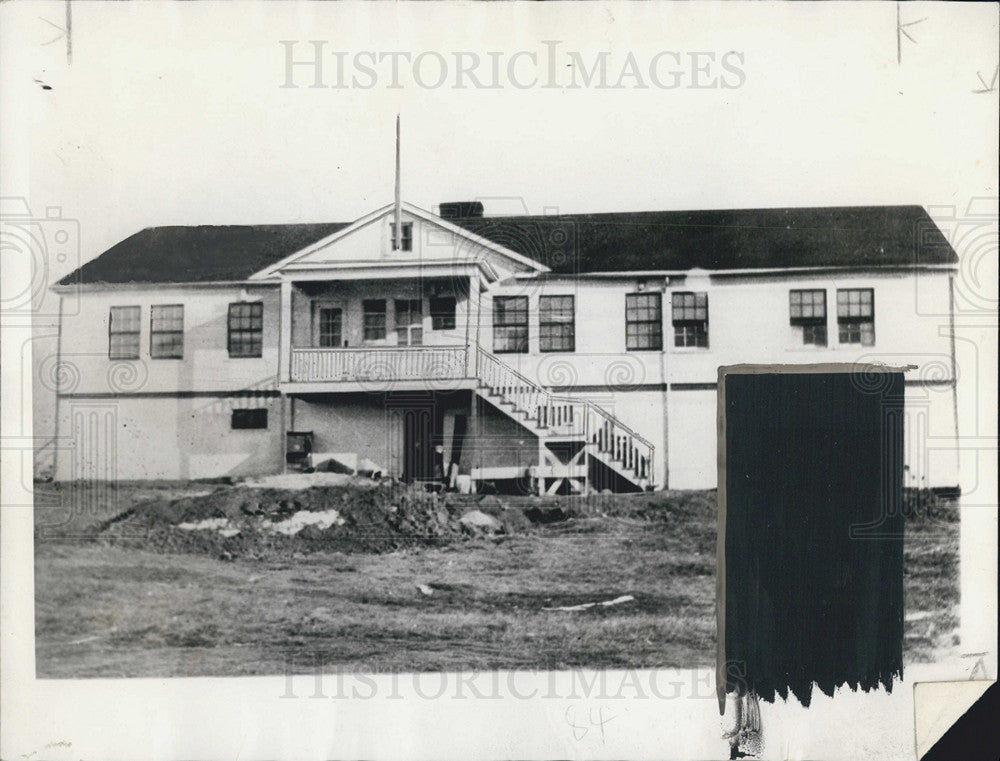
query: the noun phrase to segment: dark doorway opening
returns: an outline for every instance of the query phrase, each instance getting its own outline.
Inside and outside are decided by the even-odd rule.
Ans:
[[[403,480],[408,482],[416,480],[425,480],[434,478],[434,411],[430,408],[402,409],[404,434],[403,465]]]

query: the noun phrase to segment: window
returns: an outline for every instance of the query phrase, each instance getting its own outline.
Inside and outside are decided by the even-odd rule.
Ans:
[[[236,409],[232,411],[231,426],[232,429],[266,429],[268,426],[268,417],[266,408],[254,408],[252,409]]]
[[[263,302],[237,302],[229,304],[228,321],[228,350],[230,358],[262,357],[262,338]]]
[[[395,300],[395,318],[397,341],[397,345],[404,346],[414,346],[422,344],[422,304],[420,299],[412,299],[408,300]]]
[[[183,305],[153,305],[151,311],[150,356],[154,358],[183,358]]]
[[[342,346],[342,308],[320,307],[318,311],[318,346],[326,348],[335,348]]]
[[[662,350],[662,302],[660,293],[636,293],[626,295],[626,349],[631,350]]]
[[[141,311],[139,306],[128,306],[126,307],[111,307],[109,323],[109,358],[114,360],[119,359],[138,359],[140,350],[140,329]]]
[[[815,290],[790,290],[790,325],[802,328],[802,341],[804,345],[827,346],[827,338],[826,291],[822,289]]]
[[[864,346],[874,346],[874,324],[873,289],[837,289],[837,314],[839,334],[839,340],[841,344],[860,344]]]
[[[386,336],[386,304],[385,300],[363,300],[363,337],[365,341],[383,340]]]
[[[496,353],[526,353],[528,349],[528,300],[527,296],[502,297],[494,297],[493,306],[493,348]]]
[[[575,311],[574,296],[540,296],[539,301],[539,349],[543,352],[553,352],[558,351],[571,352],[575,351]]]
[[[454,330],[456,327],[456,298],[453,296],[444,296],[440,297],[431,297],[429,306],[432,320],[432,330]]]
[[[675,292],[672,297],[672,321],[674,329],[674,347],[708,347],[708,303],[707,294],[703,292]]]
[[[412,222],[400,222],[400,239],[397,244],[395,225],[395,221],[390,221],[390,234],[392,238],[393,250],[412,251],[413,235],[413,226]]]

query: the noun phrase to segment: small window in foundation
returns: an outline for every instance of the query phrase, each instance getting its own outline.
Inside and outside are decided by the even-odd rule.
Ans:
[[[232,411],[231,428],[235,430],[240,429],[266,429],[268,426],[268,417],[266,408],[256,408],[252,409],[237,409]]]

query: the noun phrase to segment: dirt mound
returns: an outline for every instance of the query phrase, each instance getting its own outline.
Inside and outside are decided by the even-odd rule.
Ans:
[[[414,546],[434,546],[489,537],[495,539],[532,531],[599,530],[601,520],[619,520],[623,531],[635,531],[637,526],[667,523],[670,542],[703,553],[714,552],[716,514],[714,493],[668,492],[613,496],[557,497],[437,494],[391,481],[376,481],[353,476],[319,474],[313,479],[274,477],[247,484],[219,486],[207,494],[191,494],[141,503],[104,522],[97,534],[98,540],[152,551],[206,553],[229,559],[238,557],[271,558],[318,551],[381,553]],[[472,512],[490,520],[488,530],[463,517]]]
[[[206,495],[141,504],[103,527],[99,537],[104,541],[158,551],[211,553],[225,557],[253,557],[311,551],[384,552],[418,544],[429,545],[448,543],[463,536],[461,528],[436,495],[411,490],[389,482],[379,483],[357,479],[334,486],[318,486],[302,489],[282,489],[251,487],[222,487]]]

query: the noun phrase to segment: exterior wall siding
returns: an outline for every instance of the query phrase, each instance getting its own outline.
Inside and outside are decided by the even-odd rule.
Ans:
[[[390,417],[380,395],[345,394],[291,399],[294,409],[294,429],[302,431],[312,431],[314,436],[314,452],[332,455],[339,462],[346,464],[359,463],[365,459],[385,472],[399,476],[395,464],[399,459],[399,452],[394,452],[391,437]]]
[[[504,361],[531,376],[544,381],[556,357],[566,369],[568,382],[553,379],[553,385],[601,385],[608,364],[619,357],[643,376],[630,383],[715,383],[718,366],[743,362],[798,364],[825,362],[888,362],[938,366],[941,361],[950,361],[950,343],[944,328],[949,308],[948,273],[922,274],[919,303],[913,273],[845,272],[834,277],[823,275],[788,275],[730,278],[685,278],[665,288],[659,278],[662,307],[664,351],[627,351],[625,340],[625,294],[638,292],[636,285],[647,278],[627,278],[605,281],[581,279],[576,282],[551,279],[526,284],[505,282],[493,290],[494,295],[529,295],[529,351],[525,354],[502,354]],[[576,351],[571,353],[540,353],[538,346],[538,295],[576,294]],[[837,342],[836,297],[837,288],[873,288],[875,301],[875,344],[871,348]],[[709,348],[674,347],[670,310],[671,293],[678,291],[705,291],[709,298]],[[827,289],[828,347],[805,346],[789,322],[789,291],[793,289]],[[492,309],[486,304],[481,335],[482,344],[492,351]]]
[[[136,287],[87,292],[81,295],[79,313],[63,316],[60,357],[66,380],[59,384],[58,393],[81,395],[194,392],[213,392],[276,388],[279,335],[279,291],[275,286],[233,286],[189,288]],[[229,358],[227,338],[229,304],[237,301],[264,301],[262,357],[258,358]],[[150,357],[150,322],[152,305],[180,304],[184,306],[184,342],[182,359],[159,359]],[[109,360],[109,315],[112,306],[140,306],[139,358],[134,360]]]
[[[667,451],[669,486],[673,489],[717,488],[717,408],[716,389],[705,390],[676,390],[669,393],[669,414]]]
[[[498,354],[500,360],[559,394],[595,401],[656,446],[656,484],[673,488],[713,488],[716,484],[716,383],[718,366],[742,363],[806,364],[824,362],[879,362],[917,365],[907,376],[908,477],[914,485],[949,486],[957,484],[951,345],[947,330],[950,275],[947,271],[920,273],[919,291],[912,271],[715,275],[694,273],[669,281],[652,277],[508,279],[469,299],[457,288],[456,330],[432,331],[428,299],[423,302],[424,345],[464,345],[468,339],[493,350],[492,301],[498,294],[529,297],[529,351]],[[283,466],[283,422],[279,397],[262,397],[270,418],[267,431],[232,431],[229,424],[233,406],[247,403],[237,392],[258,393],[277,389],[280,324],[280,290],[272,285],[221,285],[204,287],[124,287],[83,293],[78,314],[63,315],[58,425],[64,437],[86,418],[115,446],[116,478],[200,478],[274,472]],[[316,451],[350,453],[393,470],[393,436],[386,410],[373,399],[331,395],[323,400],[296,400],[295,429],[317,431]],[[353,347],[361,346],[362,300],[387,298],[387,345],[395,345],[393,300],[419,296],[419,281],[364,280],[293,290],[292,345],[313,346],[312,300],[344,305],[344,339]],[[528,467],[537,462],[537,441],[529,432],[486,405],[479,417],[481,445],[476,456],[485,465]],[[640,289],[661,293],[663,350],[628,351],[625,342],[625,296]],[[836,295],[837,288],[873,288],[875,345],[840,345],[837,334]],[[674,291],[705,291],[709,296],[708,348],[674,348],[670,304]],[[570,295],[575,298],[575,352],[539,351],[539,296]],[[230,359],[227,348],[227,313],[232,301],[264,301],[262,357]],[[789,290],[817,288],[826,290],[828,346],[806,346],[789,320]],[[150,312],[156,304],[184,304],[184,349],[182,359],[150,358]],[[109,315],[111,306],[140,306],[140,359],[109,360]],[[414,230],[415,259],[433,245],[445,258],[459,250],[454,237],[419,225]],[[85,477],[109,465],[89,462],[82,452],[58,457],[57,478]],[[356,259],[367,244],[360,238],[349,245],[349,238],[315,257]],[[385,226],[380,223],[363,232],[385,247]],[[470,408],[467,394],[464,402],[448,401],[450,415]]]
[[[62,400],[59,409],[59,427],[64,436],[73,438],[74,447],[58,452],[56,480],[179,480],[207,478],[256,476],[281,472],[283,453],[281,397],[258,395],[231,396],[159,396],[77,397]],[[235,430],[231,428],[232,410],[251,408],[267,410],[267,429]]]
[[[472,468],[480,469],[501,468],[516,468],[526,475],[528,468],[538,464],[539,455],[538,438],[527,429],[498,410],[490,402],[480,399],[477,422],[469,428],[475,435],[475,441],[471,446],[467,445],[463,451],[462,472],[470,472]]]
[[[816,274],[786,273],[712,277],[696,272],[665,285],[664,278],[628,277],[601,279],[546,278],[538,281],[507,281],[493,290],[494,295],[525,295],[529,297],[529,352],[499,354],[502,360],[535,381],[568,395],[585,394],[657,446],[656,483],[674,488],[714,488],[716,484],[716,385],[718,366],[746,363],[763,364],[864,363],[910,364],[917,367],[908,373],[907,416],[914,436],[907,450],[907,475],[914,485],[953,486],[958,482],[955,460],[951,346],[947,328],[950,274],[946,271],[920,273],[920,284],[910,271],[878,272],[874,270]],[[625,294],[639,292],[640,282],[644,292],[661,292],[663,351],[628,351],[625,340]],[[539,350],[538,297],[551,294],[576,296],[576,352],[544,353]],[[874,292],[875,345],[839,344],[836,297],[838,288],[871,288]],[[709,308],[708,348],[674,347],[670,296],[677,291],[707,292]],[[789,290],[820,289],[826,290],[828,346],[804,346],[799,330],[789,323]],[[492,348],[492,309],[486,305],[480,341]],[[922,445],[917,426],[924,426],[931,438]]]

